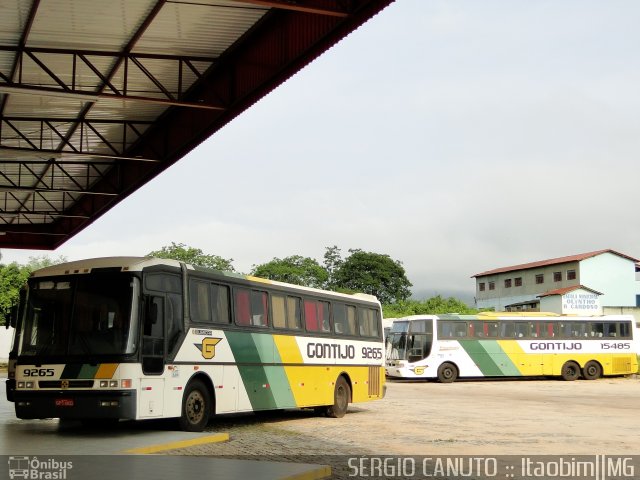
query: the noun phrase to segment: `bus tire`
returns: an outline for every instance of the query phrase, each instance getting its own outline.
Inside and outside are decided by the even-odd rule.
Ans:
[[[597,362],[592,360],[586,363],[584,367],[582,372],[583,376],[586,380],[596,380],[602,376],[602,369],[601,365]]]
[[[334,403],[326,408],[326,416],[333,418],[343,418],[347,411],[349,402],[351,399],[351,390],[348,383],[342,375],[336,381],[334,392]]]
[[[179,422],[180,428],[185,431],[198,432],[203,431],[209,421],[212,410],[212,406],[211,395],[205,384],[200,380],[194,380],[188,384],[183,397],[182,408],[182,413]]]
[[[567,361],[562,367],[561,372],[561,376],[563,380],[568,381],[573,381],[579,378],[580,374],[580,367],[576,362],[572,361]]]
[[[446,363],[441,364],[438,370],[437,374],[437,378],[440,383],[452,383],[457,379],[458,375],[458,370],[456,366],[448,362],[444,362]]]

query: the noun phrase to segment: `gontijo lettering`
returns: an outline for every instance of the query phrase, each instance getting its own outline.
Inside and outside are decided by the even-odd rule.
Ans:
[[[552,350],[559,351],[578,350],[582,350],[582,343],[578,342],[535,342],[531,344],[531,350]]]
[[[355,347],[352,345],[342,345],[334,343],[318,343],[312,342],[307,344],[307,356],[310,358],[346,359],[355,359]]]

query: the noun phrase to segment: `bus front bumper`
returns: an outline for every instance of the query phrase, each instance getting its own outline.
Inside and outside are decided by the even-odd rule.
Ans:
[[[136,419],[136,392],[132,390],[96,391],[34,391],[30,392],[15,390],[14,397],[16,416],[22,419],[60,418],[67,419]]]

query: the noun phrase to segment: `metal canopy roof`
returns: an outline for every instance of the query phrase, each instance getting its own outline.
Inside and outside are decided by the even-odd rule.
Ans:
[[[393,1],[389,0],[105,0],[0,0],[0,248],[54,249],[196,147],[225,124]]]

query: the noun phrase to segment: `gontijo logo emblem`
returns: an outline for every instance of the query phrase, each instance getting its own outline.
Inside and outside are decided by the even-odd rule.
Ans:
[[[201,352],[203,358],[207,359],[211,359],[215,357],[215,346],[223,339],[221,338],[207,337],[203,339],[202,344],[194,344]]]

